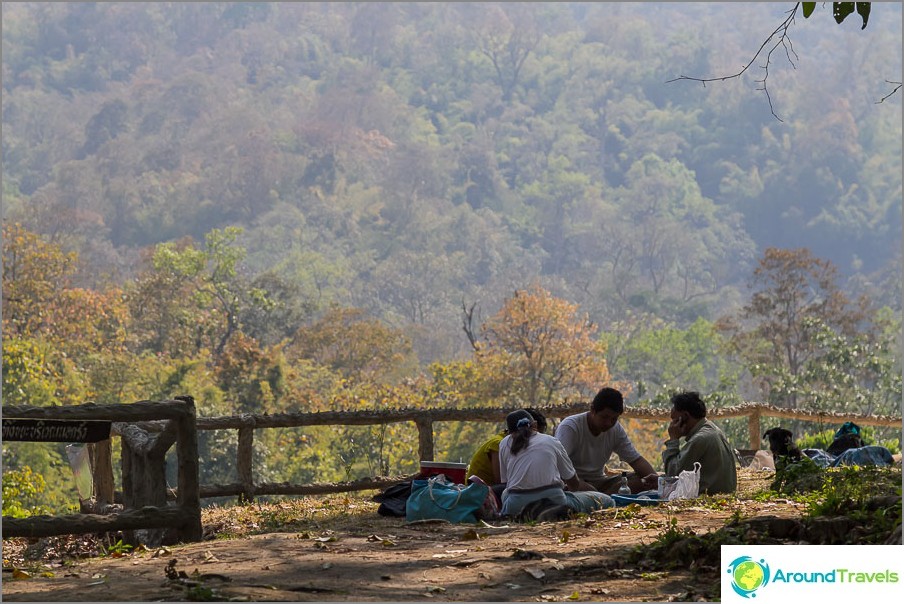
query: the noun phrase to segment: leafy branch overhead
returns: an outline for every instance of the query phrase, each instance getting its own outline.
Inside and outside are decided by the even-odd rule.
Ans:
[[[833,5],[833,13],[836,23],[840,24],[851,14],[856,11],[862,18],[862,22],[861,30],[866,28],[871,8],[871,3],[867,2],[835,2]],[[805,18],[809,18],[815,9],[816,2],[803,2],[802,5],[802,13]]]
[[[763,78],[757,81],[766,96],[772,114],[779,122],[783,121],[776,113],[767,84],[773,53],[781,48],[792,67],[796,68],[795,61],[798,57],[790,37],[790,29],[794,24],[797,13],[800,8],[804,18],[808,18],[814,13],[817,2],[804,2],[795,4],[786,17],[767,37],[753,56],[738,72],[726,76],[707,78],[692,77],[683,75],[668,81],[690,80],[700,82],[705,86],[708,82],[722,81],[738,78],[749,70],[756,61],[765,56],[765,62],[760,66],[764,73]],[[836,2],[832,4],[833,16],[837,24],[841,24],[848,16],[856,12],[862,19],[861,30],[866,28],[871,10],[871,2]],[[886,80],[886,82],[896,86],[893,90],[876,102],[881,103],[901,89],[902,82]]]

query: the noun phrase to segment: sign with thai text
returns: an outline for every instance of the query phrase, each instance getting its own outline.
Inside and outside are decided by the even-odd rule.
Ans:
[[[91,443],[107,440],[110,436],[112,422],[96,420],[61,420],[27,419],[11,419],[3,418],[2,423],[2,437],[4,441],[57,442],[68,442]]]

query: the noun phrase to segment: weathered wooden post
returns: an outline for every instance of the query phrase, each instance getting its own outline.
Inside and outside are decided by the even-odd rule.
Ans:
[[[433,423],[431,419],[420,418],[415,420],[418,431],[419,455],[421,461],[434,461],[434,443],[432,427]]]
[[[93,477],[96,502],[100,506],[114,504],[115,495],[114,480],[112,462],[112,439],[106,439],[93,445],[94,473]]]
[[[760,427],[760,409],[757,405],[752,411],[748,418],[748,432],[750,445],[750,449],[756,450],[760,449],[761,434]]]
[[[249,415],[243,415],[241,419],[241,426],[238,431],[237,469],[238,479],[242,487],[242,493],[239,498],[240,502],[249,502],[253,501],[254,495],[254,487],[252,466],[253,456],[253,436],[255,424],[254,417]]]
[[[198,541],[202,540],[202,532],[200,498],[198,437],[196,418],[196,410],[193,397],[186,395],[174,397],[184,403],[185,412],[177,422],[177,451],[179,468],[178,475],[178,488],[177,503],[187,515],[181,531],[181,540],[187,542]]]
[[[152,436],[140,427],[130,424],[123,425],[119,428],[122,442],[122,459],[123,503],[127,509],[138,509],[148,506],[163,508],[167,505],[167,488],[165,455],[169,448],[177,439],[177,420],[169,420],[164,431]],[[150,547],[156,547],[164,543],[165,529],[143,529],[127,532],[126,539],[134,545],[142,543]]]

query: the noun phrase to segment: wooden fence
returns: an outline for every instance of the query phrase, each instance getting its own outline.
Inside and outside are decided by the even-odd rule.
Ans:
[[[412,421],[418,430],[419,460],[434,460],[434,423],[449,421],[499,422],[515,408],[411,409],[379,411],[295,413],[195,418],[193,402],[173,401],[154,403],[145,401],[128,405],[88,405],[46,408],[4,408],[5,417],[79,419],[104,419],[130,423],[126,425],[113,424],[123,439],[132,431],[172,433],[174,423],[179,461],[179,481],[176,495],[177,507],[152,506],[110,515],[76,515],[22,519],[3,518],[3,536],[31,536],[130,529],[138,527],[182,527],[182,540],[191,541],[201,538],[199,499],[204,497],[235,496],[250,500],[257,495],[309,495],[383,488],[410,477],[373,477],[342,483],[315,484],[255,483],[252,463],[254,429],[333,425],[378,425]],[[852,421],[862,426],[902,427],[901,417],[848,415],[785,409],[758,403],[745,403],[734,407],[709,410],[709,419],[747,418],[750,449],[760,449],[762,417],[774,417],[831,425]],[[225,430],[238,430],[236,463],[238,482],[230,484],[199,485],[197,430]],[[665,423],[669,421],[669,409],[629,408],[622,417]],[[586,410],[586,402],[540,408],[548,418],[561,418]],[[94,469],[95,485],[112,484],[112,463],[98,463]],[[123,463],[123,484],[130,484],[132,470]]]
[[[239,430],[236,463],[238,482],[229,484],[200,485],[200,497],[237,496],[249,501],[256,495],[310,495],[384,488],[411,476],[371,477],[349,482],[320,484],[256,483],[252,465],[253,437],[255,429],[332,425],[377,425],[412,421],[418,429],[419,460],[434,460],[434,423],[448,421],[474,421],[500,423],[505,416],[516,408],[481,407],[464,409],[436,409],[430,410],[408,409],[381,411],[295,413],[264,415],[245,415],[198,419],[198,430]],[[709,410],[709,419],[747,418],[750,449],[759,449],[762,437],[761,418],[766,417],[800,420],[829,425],[839,425],[848,420],[863,426],[901,427],[901,417],[872,416],[868,417],[785,409],[760,403],[746,403],[733,407]],[[670,409],[628,408],[621,417],[668,423]],[[586,402],[539,408],[548,418],[561,418],[587,410]]]
[[[89,404],[60,407],[3,407],[4,418],[51,420],[106,420],[114,422],[114,432],[123,436],[123,493],[128,509],[113,513],[86,513],[57,516],[34,516],[24,519],[3,517],[2,537],[42,537],[55,535],[142,529],[172,529],[176,540],[197,541],[201,539],[198,442],[194,401],[189,396],[159,402],[143,401],[125,405],[105,405]],[[150,468],[127,468],[125,448],[136,451],[139,460],[146,459],[149,453],[160,460],[174,441],[178,457],[178,487],[175,506],[167,505],[165,490],[157,505],[141,505],[141,498],[133,495],[145,489],[148,477],[154,482],[161,483],[154,474],[159,469],[165,486],[162,466]],[[112,505],[113,481],[109,442],[101,448],[93,471],[95,490]],[[136,422],[164,420],[163,425],[158,427],[160,437],[148,439],[146,434],[132,434]]]

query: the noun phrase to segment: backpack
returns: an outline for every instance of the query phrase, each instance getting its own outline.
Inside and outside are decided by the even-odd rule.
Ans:
[[[833,441],[826,451],[834,457],[837,457],[847,450],[862,447],[863,445],[860,428],[854,422],[846,422],[835,432]]]
[[[373,501],[381,503],[376,512],[381,516],[404,517],[406,514],[406,502],[411,493],[412,485],[411,480],[393,485],[389,487],[380,493],[372,497]]]

